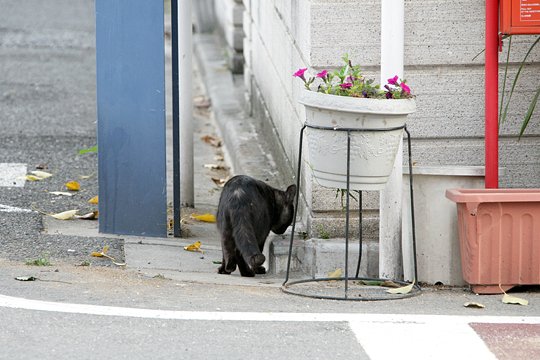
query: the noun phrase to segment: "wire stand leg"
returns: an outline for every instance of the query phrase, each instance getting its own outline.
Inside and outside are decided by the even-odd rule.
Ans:
[[[304,131],[307,125],[304,125],[301,130],[300,134],[299,149],[298,163],[297,172],[296,196],[295,200],[294,213],[292,228],[289,247],[289,253],[287,263],[287,267],[286,276],[285,280],[282,285],[284,285],[288,282],[289,278],[291,261],[292,254],[292,250],[294,238],[296,221],[298,210],[298,206],[300,194],[300,185],[301,163],[302,155],[303,139]]]
[[[363,218],[362,201],[362,191],[358,191],[359,215],[359,247],[358,260],[356,272],[356,276],[354,277],[358,278],[359,274],[362,256],[362,252],[363,232],[363,221],[362,216]]]
[[[409,131],[405,125],[404,131],[406,132],[408,141],[408,147],[409,169],[409,178],[410,194],[411,216],[412,236],[413,254],[414,274],[414,278],[413,283],[418,283],[416,248],[416,243],[415,220],[414,204],[413,185],[413,173],[412,164],[411,137]]]

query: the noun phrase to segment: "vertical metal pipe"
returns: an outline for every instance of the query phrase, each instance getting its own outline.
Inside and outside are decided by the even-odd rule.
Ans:
[[[179,0],[179,24],[180,28],[179,51],[180,87],[180,134],[181,138],[180,145],[182,158],[180,163],[181,187],[183,205],[189,207],[194,207],[194,176],[193,153],[193,132],[192,91],[192,22],[191,18],[192,10],[192,0]]]
[[[181,205],[180,162],[180,142],[179,105],[179,83],[178,36],[178,0],[171,0],[171,22],[172,66],[172,117],[173,139],[173,225],[174,223],[173,233],[175,237],[181,237]]]
[[[485,172],[485,188],[498,188],[498,40],[498,0],[486,0],[485,51]]]

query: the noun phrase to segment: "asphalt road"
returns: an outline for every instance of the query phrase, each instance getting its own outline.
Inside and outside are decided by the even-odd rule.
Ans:
[[[527,323],[533,326],[519,336],[531,340],[523,349],[539,352],[540,295],[537,289],[523,289],[520,295],[530,300],[530,306],[510,306],[502,303],[500,296],[476,296],[463,289],[427,289],[419,296],[407,300],[375,302],[345,302],[296,297],[282,293],[273,279],[240,279],[233,275],[225,281],[214,273],[198,273],[196,277],[180,271],[151,270],[158,258],[143,271],[111,267],[108,259],[90,258],[91,266],[77,266],[89,260],[88,253],[111,244],[110,254],[123,261],[125,241],[121,238],[42,232],[44,224],[40,211],[54,213],[76,208],[83,212],[95,210],[87,200],[97,194],[97,154],[78,155],[78,150],[96,145],[94,10],[92,0],[0,0],[0,164],[24,164],[26,173],[43,164],[53,176],[45,181],[27,182],[22,186],[0,185],[0,359],[93,359],[97,358],[156,359],[233,359],[240,358],[281,359],[368,359],[404,358],[494,358],[492,354],[468,324],[472,322],[504,323],[508,322]],[[81,191],[71,197],[52,196],[49,191],[65,191],[64,183],[71,180],[81,181]],[[45,255],[51,259],[52,266],[26,266],[25,262]],[[484,309],[465,308],[462,304],[475,300],[485,305]],[[514,349],[515,358],[534,357],[532,352],[521,354]],[[33,276],[36,281],[17,281],[20,276]],[[139,255],[141,265],[145,258]]]

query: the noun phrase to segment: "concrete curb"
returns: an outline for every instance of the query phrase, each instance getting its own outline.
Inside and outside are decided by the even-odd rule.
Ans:
[[[280,187],[284,186],[272,154],[271,148],[267,140],[262,136],[257,126],[257,120],[247,115],[242,105],[242,99],[244,95],[244,88],[241,76],[233,76],[228,69],[224,57],[224,49],[220,44],[218,36],[213,34],[196,34],[194,38],[195,61],[197,61],[202,74],[207,93],[212,102],[212,108],[219,131],[225,146],[228,162],[232,165],[234,174],[245,174],[267,182],[274,186]]]

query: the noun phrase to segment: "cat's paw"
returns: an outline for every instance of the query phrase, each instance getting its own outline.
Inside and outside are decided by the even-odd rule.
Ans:
[[[262,266],[260,266],[256,268],[254,272],[256,273],[254,274],[266,274],[266,269]]]
[[[252,269],[256,269],[260,267],[265,261],[265,256],[262,254],[255,254],[257,255],[253,255],[250,259],[250,265]]]
[[[231,272],[226,270],[224,266],[223,265],[218,268],[218,272],[219,274],[223,274],[230,275],[231,273]]]

